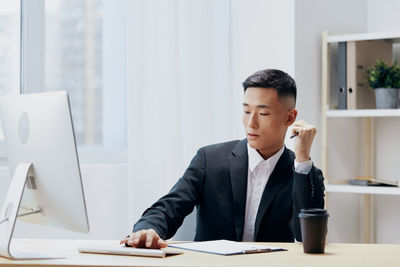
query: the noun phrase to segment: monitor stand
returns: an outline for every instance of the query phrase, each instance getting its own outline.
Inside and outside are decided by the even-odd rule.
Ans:
[[[41,253],[37,253],[34,251],[21,251],[12,249],[10,246],[15,226],[16,220],[18,216],[18,212],[24,191],[26,181],[32,168],[32,163],[19,163],[16,168],[8,190],[7,194],[0,211],[0,256],[14,260],[27,259],[43,259],[66,258],[63,257]],[[40,212],[43,212],[39,210],[33,212],[29,212],[29,214],[22,214],[22,216]]]

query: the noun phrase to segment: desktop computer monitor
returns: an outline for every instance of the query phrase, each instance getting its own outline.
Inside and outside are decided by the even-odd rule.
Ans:
[[[67,93],[63,91],[53,92],[7,96],[0,97],[0,118],[2,123],[7,151],[7,156],[12,177],[9,189],[0,213],[0,256],[16,259],[21,258],[48,258],[42,254],[22,253],[18,251],[12,251],[10,244],[15,224],[16,217],[25,222],[57,227],[80,232],[89,232],[89,226],[84,195],[78,159],[69,102]]]

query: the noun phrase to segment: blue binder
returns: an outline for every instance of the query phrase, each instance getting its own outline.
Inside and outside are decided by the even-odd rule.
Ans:
[[[347,109],[347,72],[346,65],[347,67],[346,52],[346,42],[339,42],[338,47],[338,100],[338,109]]]

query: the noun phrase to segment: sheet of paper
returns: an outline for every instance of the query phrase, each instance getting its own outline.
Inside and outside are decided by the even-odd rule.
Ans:
[[[270,247],[259,245],[245,243],[226,240],[216,240],[214,241],[209,241],[193,242],[173,244],[169,244],[169,247],[172,247],[196,251],[216,254],[225,255],[230,255],[250,253],[266,252],[279,251],[286,250],[278,247]]]

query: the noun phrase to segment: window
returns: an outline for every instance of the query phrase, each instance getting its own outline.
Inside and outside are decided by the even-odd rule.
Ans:
[[[20,85],[20,1],[10,0],[0,0],[0,95],[12,93],[18,93]],[[5,157],[4,136],[0,125],[0,157]]]
[[[84,1],[80,0],[45,0],[44,5],[44,67],[43,88],[25,88],[26,92],[61,90],[67,91],[69,95],[74,122],[74,126],[78,145],[96,146],[103,145],[102,138],[102,126],[103,122],[102,109],[103,100],[102,95],[102,47],[102,0],[96,0]]]
[[[60,90],[66,90],[69,95],[79,155],[81,162],[105,162],[125,161],[126,155],[126,132],[125,39],[124,0],[38,0],[34,1],[22,0],[22,11],[23,15],[22,26],[22,64],[23,68],[22,93],[27,93]]]

